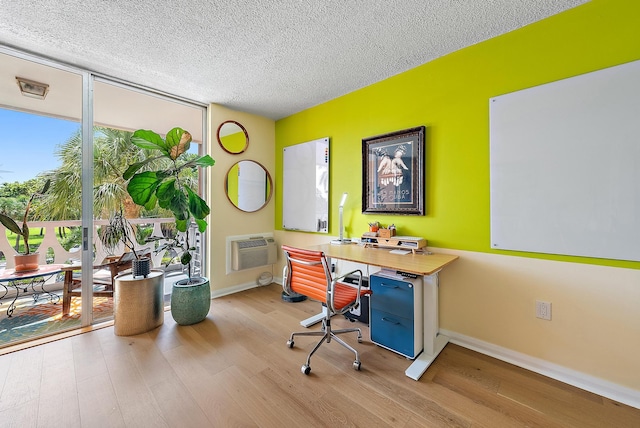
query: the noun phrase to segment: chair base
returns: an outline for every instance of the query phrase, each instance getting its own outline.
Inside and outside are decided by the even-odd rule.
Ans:
[[[334,340],[341,345],[355,354],[355,359],[353,363],[354,370],[360,370],[361,364],[358,351],[337,336],[341,334],[356,332],[358,342],[362,343],[362,334],[360,328],[352,328],[332,330],[330,317],[322,320],[322,331],[304,332],[295,332],[291,334],[290,338],[287,342],[288,348],[294,348],[294,336],[321,336],[321,338],[308,355],[306,362],[301,368],[302,373],[307,375],[311,372],[310,361],[312,356],[320,347],[324,342],[329,343]]]

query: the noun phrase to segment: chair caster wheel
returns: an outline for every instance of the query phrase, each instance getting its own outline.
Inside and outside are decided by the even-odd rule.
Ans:
[[[357,360],[355,362],[354,360],[353,366],[355,370],[359,371],[361,368],[361,362]]]
[[[357,339],[358,343],[362,343],[363,341],[362,337],[358,337]]]
[[[303,365],[301,368],[301,372],[306,375],[310,375],[309,374],[311,370],[310,366],[307,365]]]
[[[287,341],[287,345],[289,348],[293,348],[294,345],[294,341],[290,340]]]

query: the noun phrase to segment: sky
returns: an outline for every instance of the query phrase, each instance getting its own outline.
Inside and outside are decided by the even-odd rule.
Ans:
[[[0,183],[11,182],[22,182],[35,177],[40,172],[55,169],[60,164],[54,153],[57,145],[65,143],[80,127],[80,123],[76,122],[10,110],[0,108]]]

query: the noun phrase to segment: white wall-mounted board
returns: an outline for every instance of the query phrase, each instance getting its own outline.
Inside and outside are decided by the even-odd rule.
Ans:
[[[496,97],[490,99],[491,248],[499,249],[625,260],[640,260],[640,60]]]
[[[319,139],[286,147],[283,150],[283,229],[301,231],[328,233],[328,221],[329,163],[329,137]]]

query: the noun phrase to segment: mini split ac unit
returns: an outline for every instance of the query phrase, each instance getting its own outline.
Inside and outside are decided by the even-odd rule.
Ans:
[[[270,237],[253,237],[245,239],[231,241],[231,266],[233,271],[238,271],[276,263],[277,257],[277,247],[274,239]]]

